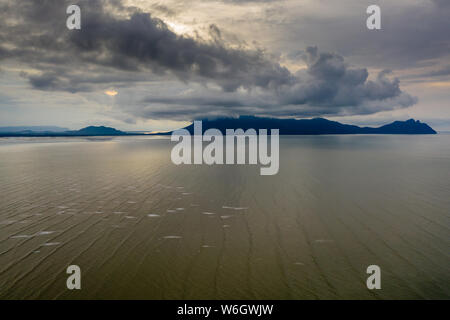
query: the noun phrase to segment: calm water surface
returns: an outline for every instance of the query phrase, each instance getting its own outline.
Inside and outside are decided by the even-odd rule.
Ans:
[[[280,172],[274,176],[259,176],[259,166],[174,166],[170,160],[171,142],[165,138],[125,137],[110,139],[49,138],[0,139],[0,299],[64,299],[71,298],[94,299],[118,298],[163,299],[349,299],[450,298],[450,134],[431,136],[314,136],[282,137],[280,141]],[[366,267],[372,264],[380,265],[382,272],[382,290],[369,291],[366,287]],[[66,267],[72,264],[80,265],[82,272],[82,290],[66,290]]]

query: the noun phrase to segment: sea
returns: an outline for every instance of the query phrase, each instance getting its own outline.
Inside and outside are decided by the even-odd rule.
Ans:
[[[0,138],[0,299],[359,299],[450,299],[450,134],[433,135],[356,135],[280,136],[279,173],[271,176],[261,176],[259,165],[174,165],[169,157],[174,144],[168,137],[156,136],[69,138]],[[81,290],[69,290],[67,267],[77,265],[81,271]],[[368,289],[369,266],[379,266],[380,289]]]

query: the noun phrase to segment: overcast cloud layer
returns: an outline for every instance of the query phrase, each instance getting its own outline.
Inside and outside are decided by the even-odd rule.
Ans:
[[[31,102],[20,97],[26,92],[46,105],[42,107],[44,113],[52,113],[51,106],[75,111],[79,100],[80,120],[93,115],[105,123],[135,124],[164,119],[158,127],[167,126],[169,120],[184,121],[207,117],[247,114],[283,117],[370,117],[397,110],[407,110],[421,101],[419,97],[402,87],[400,77],[408,84],[441,83],[445,88],[449,75],[449,1],[402,1],[383,17],[383,28],[390,31],[370,31],[365,28],[365,1],[341,1],[341,6],[331,5],[331,1],[243,1],[237,0],[157,1],[95,0],[63,1],[59,0],[11,1],[1,0],[0,5],[0,76],[15,81],[14,90],[4,90],[0,95],[0,106],[9,106],[1,111],[3,125],[9,118],[17,118]],[[78,31],[66,29],[66,7],[74,2],[82,9],[82,29]],[[209,12],[214,9],[222,12],[212,21]],[[411,21],[422,22],[406,33]],[[356,12],[345,12],[349,8],[357,8]],[[44,124],[65,125],[61,122]],[[348,33],[340,37],[336,32]]]

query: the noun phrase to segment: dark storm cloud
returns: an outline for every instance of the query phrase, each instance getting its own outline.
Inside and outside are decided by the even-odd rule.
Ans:
[[[63,54],[66,60],[64,64],[84,63],[134,71],[143,71],[150,70],[158,75],[169,72],[186,81],[196,77],[213,81],[227,91],[233,91],[240,87],[247,88],[256,87],[274,88],[292,81],[292,76],[287,69],[265,58],[262,52],[231,49],[217,42],[207,43],[178,35],[171,31],[163,21],[153,17],[148,13],[137,11],[128,16],[122,17],[113,15],[107,11],[103,1],[81,1],[83,17],[81,31],[70,31],[57,24],[47,24],[48,21],[65,22],[66,16],[60,14],[64,6],[61,1],[49,1],[33,2],[34,6],[29,4],[14,8],[17,13],[24,12],[28,30],[11,27],[4,30],[1,36],[24,50],[14,50],[14,57],[26,61],[35,60],[35,55],[45,55],[54,59]],[[53,87],[55,81],[44,74],[42,79],[30,83],[40,85],[36,88],[44,89],[46,82]],[[3,57],[11,56],[13,52],[3,47],[1,51]],[[35,35],[29,32],[33,28],[41,29],[41,34]],[[118,2],[112,3],[118,8]],[[34,66],[39,68],[38,61]]]
[[[143,102],[145,107],[139,106],[140,111],[134,110],[136,114],[143,115],[139,112],[145,110],[145,116],[158,117],[174,115],[186,117],[190,114],[196,114],[199,106],[207,106],[202,113],[203,116],[214,116],[228,112],[232,114],[249,114],[302,117],[346,114],[346,115],[375,113],[382,110],[388,110],[410,106],[416,103],[417,99],[401,91],[398,78],[391,80],[387,76],[390,72],[386,70],[381,72],[372,80],[368,79],[369,74],[366,68],[351,68],[345,62],[343,57],[334,53],[320,53],[316,47],[310,47],[305,50],[303,57],[307,65],[307,69],[296,74],[294,83],[278,87],[276,92],[264,92],[252,95],[248,95],[239,93],[222,95],[218,92],[195,94],[190,93],[186,95],[163,97],[148,97]],[[175,105],[181,107],[171,111],[151,107],[160,105]]]
[[[398,79],[390,80],[386,76],[390,71],[384,71],[380,72],[375,80],[368,80],[369,72],[364,68],[350,68],[345,62],[343,57],[334,53],[319,53],[317,47],[310,47],[306,49],[304,57],[308,67],[306,71],[306,75],[298,75],[301,81],[296,85],[289,88],[283,98],[285,104],[307,104],[334,107],[357,106],[365,101],[378,100],[383,100],[397,97],[402,93],[400,89]]]
[[[266,56],[263,51],[238,49],[227,46],[222,39],[220,29],[214,25],[210,26],[211,42],[174,34],[163,21],[140,9],[124,7],[120,1],[82,0],[78,2],[82,10],[82,31],[68,31],[65,26],[66,17],[65,9],[70,2],[53,0],[24,2],[10,1],[0,6],[0,19],[5,22],[0,32],[0,61],[17,61],[40,72],[24,74],[35,89],[53,91],[84,92],[116,81],[127,83],[144,81],[157,76],[174,76],[186,83],[194,82],[205,84],[204,90],[198,95],[151,97],[134,105],[122,107],[130,114],[137,117],[156,118],[194,117],[231,113],[269,114],[283,116],[300,116],[342,114],[365,114],[413,105],[416,99],[401,91],[398,79],[390,80],[387,76],[388,72],[383,71],[374,80],[368,80],[369,74],[366,68],[351,68],[339,54],[320,52],[314,47],[307,48],[302,55],[308,69],[295,74]],[[210,83],[220,87],[221,91],[211,91],[207,88]]]

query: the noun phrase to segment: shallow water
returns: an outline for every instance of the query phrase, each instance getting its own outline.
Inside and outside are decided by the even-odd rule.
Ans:
[[[422,136],[387,136],[314,136],[280,137],[280,172],[274,176],[260,176],[258,166],[174,166],[170,160],[171,143],[167,138],[121,137],[104,140],[61,138],[0,139],[0,299],[130,298],[153,299],[349,299],[450,298],[450,135]],[[66,268],[73,263],[81,267],[83,289],[71,291],[66,288]],[[382,290],[366,289],[366,268],[373,263],[381,267]]]

